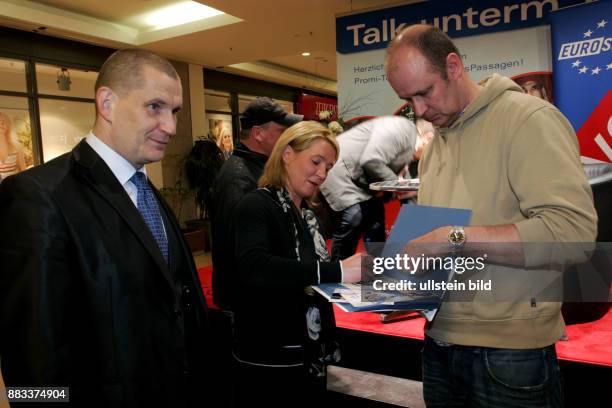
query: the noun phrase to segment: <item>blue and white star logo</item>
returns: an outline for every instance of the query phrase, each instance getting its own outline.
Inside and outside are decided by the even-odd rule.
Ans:
[[[610,56],[612,48],[612,37],[606,36],[608,20],[604,18],[598,21],[592,21],[593,25],[582,32],[582,37],[575,41],[562,44],[559,51],[558,60],[570,60],[566,63],[571,63],[571,70],[579,74],[591,74],[583,77],[598,77],[612,71],[612,60]]]

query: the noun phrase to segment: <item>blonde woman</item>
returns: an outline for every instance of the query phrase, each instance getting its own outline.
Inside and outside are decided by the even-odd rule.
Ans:
[[[231,131],[227,127],[223,127],[217,140],[217,144],[223,153],[225,161],[231,157],[233,150],[233,140]]]
[[[24,153],[20,145],[15,140],[12,134],[12,127],[10,118],[4,113],[0,112],[0,182],[7,177],[22,171],[26,168]]]
[[[338,158],[338,144],[330,130],[317,122],[307,121],[296,124],[284,131],[275,145],[259,183],[260,188],[246,195],[236,207],[233,227],[237,265],[234,269],[237,276],[237,301],[235,307],[235,348],[237,391],[235,395],[249,397],[241,406],[280,406],[305,405],[306,400],[316,406],[323,402],[325,387],[325,364],[337,357],[337,347],[325,329],[334,330],[333,313],[330,305],[321,301],[304,289],[310,285],[329,282],[354,282],[360,280],[360,256],[356,255],[341,262],[331,262],[316,218],[311,210],[317,190]]]

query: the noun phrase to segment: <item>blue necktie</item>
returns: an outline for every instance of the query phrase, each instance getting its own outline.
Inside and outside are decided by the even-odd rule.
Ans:
[[[168,242],[164,230],[158,203],[148,183],[145,174],[138,171],[129,179],[137,188],[137,205],[138,209],[149,228],[166,262],[168,262]]]

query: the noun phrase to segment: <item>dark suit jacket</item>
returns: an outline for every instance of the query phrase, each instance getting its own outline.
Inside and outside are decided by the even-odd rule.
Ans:
[[[181,236],[177,222],[162,198],[158,195],[176,271],[167,266],[147,226],[127,194],[105,163],[86,142],[82,142],[71,152],[40,166],[6,179],[0,186],[0,348],[1,368],[7,386],[69,386],[73,405],[89,406],[178,406],[189,391],[189,383],[201,380],[203,340],[206,329],[206,307],[192,257]]]

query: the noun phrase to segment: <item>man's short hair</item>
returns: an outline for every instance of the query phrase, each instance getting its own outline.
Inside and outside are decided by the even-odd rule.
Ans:
[[[451,52],[460,55],[459,51],[448,35],[438,28],[430,25],[422,25],[422,29],[415,30],[413,26],[408,27],[401,32],[390,44],[387,53],[390,54],[401,47],[408,46],[416,48],[419,52],[423,54],[430,64],[433,70],[439,73],[443,79],[447,80],[446,67],[446,58]]]
[[[116,92],[125,92],[142,87],[144,82],[143,73],[144,66],[148,66],[162,72],[170,77],[178,80],[180,79],[175,69],[168,60],[147,50],[134,48],[129,48],[115,51],[103,64],[98,75],[95,85],[95,91],[104,86],[112,89]]]
[[[254,127],[249,127],[251,128],[241,128],[239,135],[239,139],[242,140],[246,140],[250,138]],[[272,122],[268,122],[261,125],[256,125],[259,127],[265,130],[267,130],[271,123]]]

